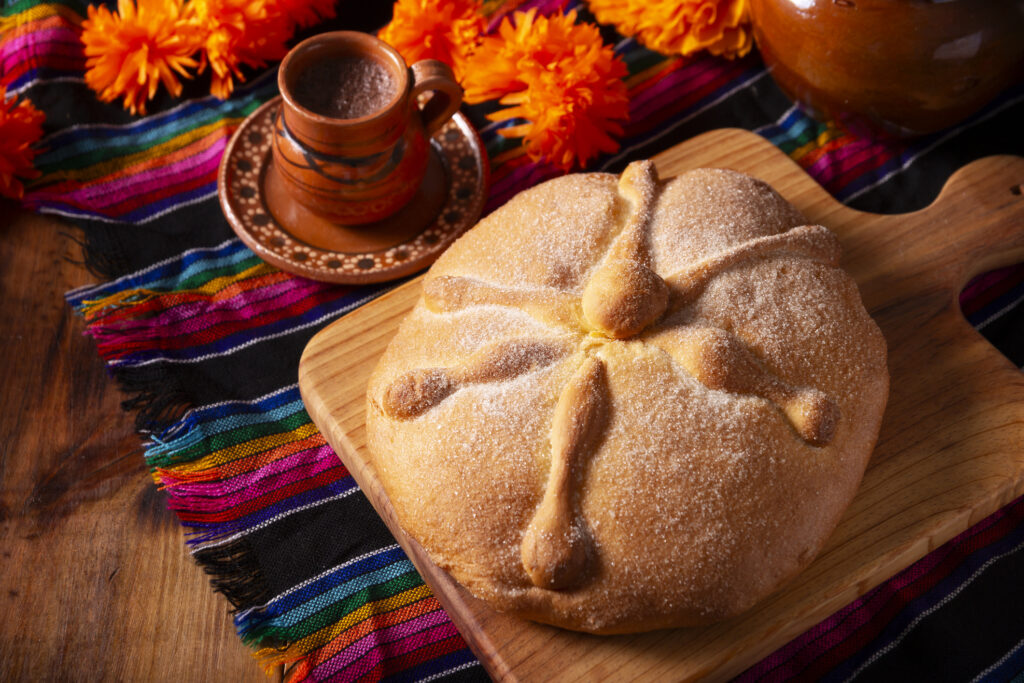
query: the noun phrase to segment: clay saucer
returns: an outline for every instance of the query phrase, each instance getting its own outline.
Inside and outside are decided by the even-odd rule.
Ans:
[[[481,141],[467,119],[459,112],[432,136],[427,175],[413,200],[396,214],[380,222],[354,226],[339,226],[311,212],[287,196],[273,168],[271,145],[273,120],[281,102],[279,96],[258,108],[240,125],[228,144],[218,172],[218,192],[222,210],[238,237],[264,260],[286,271],[313,279],[338,283],[359,284],[390,281],[428,267],[456,238],[476,223],[485,203],[488,180],[488,162]]]

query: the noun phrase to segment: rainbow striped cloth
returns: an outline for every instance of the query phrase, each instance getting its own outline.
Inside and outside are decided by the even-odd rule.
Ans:
[[[71,219],[83,228],[89,264],[104,282],[67,293],[68,303],[81,313],[103,359],[131,396],[127,403],[148,443],[144,457],[186,530],[189,550],[234,608],[238,634],[267,666],[288,662],[293,681],[479,679],[485,674],[445,613],[303,410],[296,383],[298,357],[309,338],[325,325],[392,286],[345,287],[306,280],[267,266],[233,236],[216,205],[216,169],[229,136],[247,114],[276,94],[275,73],[254,74],[226,103],[207,96],[201,78],[177,101],[158,95],[147,118],[130,117],[114,105],[102,105],[83,84],[84,58],[78,36],[84,3],[23,0],[6,5],[0,16],[0,74],[11,90],[28,97],[48,114],[45,149],[36,160],[42,176],[28,185],[25,206]],[[785,151],[835,196],[858,209],[896,213],[926,206],[952,172],[972,159],[996,153],[1024,153],[1018,125],[1024,115],[1024,88],[1012,89],[967,122],[944,132],[900,145],[867,140],[808,118],[777,90],[756,54],[740,60],[667,59],[620,38],[615,48],[628,64],[631,117],[619,151],[590,166],[614,171],[706,130],[730,125],[756,131]],[[740,676],[741,680],[888,678],[1010,680],[1024,668],[1024,500],[1017,500],[791,642]],[[960,302],[969,319],[1019,366],[1024,363],[1024,268],[989,272],[966,289]],[[491,210],[519,191],[558,173],[528,160],[472,109],[492,163]],[[369,30],[387,20],[386,2],[329,25]],[[545,13],[565,10],[563,1],[522,2]]]

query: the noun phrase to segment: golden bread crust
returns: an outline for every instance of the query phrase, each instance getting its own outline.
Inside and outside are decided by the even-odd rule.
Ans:
[[[404,322],[374,372],[368,388],[367,429],[372,461],[404,529],[424,547],[434,562],[496,608],[572,629],[609,634],[707,623],[742,612],[800,570],[818,553],[855,492],[876,440],[888,391],[885,340],[863,307],[855,283],[838,266],[839,240],[804,217],[763,182],[725,169],[699,169],[660,184],[648,162],[631,165],[621,177],[592,173],[564,176],[522,193],[486,218],[448,250],[424,278],[424,296]]]

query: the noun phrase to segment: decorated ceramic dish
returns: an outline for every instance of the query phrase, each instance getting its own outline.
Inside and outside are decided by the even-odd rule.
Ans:
[[[476,223],[483,209],[488,181],[488,164],[483,146],[468,120],[459,112],[432,136],[428,173],[418,193],[406,207],[384,221],[356,226],[338,226],[315,214],[290,198],[274,170],[271,149],[274,120],[281,101],[277,97],[259,108],[242,123],[228,144],[219,170],[218,185],[221,208],[238,237],[264,260],[284,270],[316,280],[355,284],[390,281],[428,267],[457,237]]]

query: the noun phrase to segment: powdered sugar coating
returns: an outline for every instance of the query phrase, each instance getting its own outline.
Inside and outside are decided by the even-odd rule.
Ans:
[[[610,174],[587,174],[557,178],[531,189],[528,196],[521,194],[514,197],[498,211],[483,219],[477,228],[458,240],[471,245],[476,240],[470,233],[501,231],[500,243],[486,249],[463,246],[450,248],[439,260],[439,267],[431,269],[431,273],[471,277],[512,288],[551,287],[570,292],[581,292],[588,271],[601,259],[617,229],[620,215],[624,208],[616,192],[617,177]],[[505,230],[504,225],[515,226]]]

